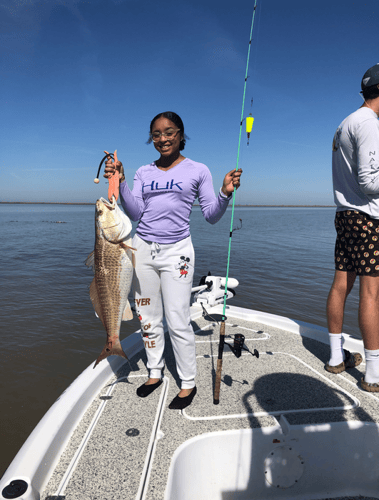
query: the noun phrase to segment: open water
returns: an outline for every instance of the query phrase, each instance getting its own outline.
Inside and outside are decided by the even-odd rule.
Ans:
[[[51,405],[76,377],[97,358],[104,344],[106,335],[101,323],[94,315],[88,290],[93,274],[83,263],[94,246],[94,206],[0,204],[0,228],[1,240],[0,263],[0,401],[0,477],[30,433]],[[236,296],[228,303],[289,317],[326,327],[325,304],[334,273],[333,257],[335,236],[333,208],[271,208],[235,207],[234,227],[242,227],[233,233],[229,276],[240,280]],[[191,218],[191,232],[196,253],[195,284],[210,271],[216,275],[225,275],[231,213],[230,208],[221,221],[212,227],[203,219],[200,209],[195,206]],[[344,331],[359,336],[357,320],[358,290],[356,285],[347,302]],[[139,329],[139,322],[135,320],[122,323],[121,339]]]

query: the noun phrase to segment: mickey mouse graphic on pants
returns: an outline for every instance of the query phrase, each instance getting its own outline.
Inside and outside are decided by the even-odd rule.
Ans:
[[[175,267],[175,269],[179,269],[180,276],[178,277],[181,278],[183,278],[181,277],[187,278],[188,273],[189,269],[188,263],[190,262],[190,258],[189,257],[181,256],[180,258],[180,262]]]

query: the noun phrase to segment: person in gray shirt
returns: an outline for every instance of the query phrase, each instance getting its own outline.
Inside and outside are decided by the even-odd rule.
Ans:
[[[354,284],[357,274],[360,279],[359,310],[359,324],[363,340],[366,364],[366,372],[361,381],[361,388],[370,392],[379,392],[379,120],[379,62],[364,74],[361,85],[364,104],[344,120],[337,129],[333,142],[332,164],[334,197],[337,208],[335,223],[337,234],[335,250],[335,274],[327,302],[327,315],[330,343],[330,359],[324,368],[330,373],[340,373],[348,368],[353,368],[363,361],[360,353],[351,353],[342,347],[342,333],[345,302]]]

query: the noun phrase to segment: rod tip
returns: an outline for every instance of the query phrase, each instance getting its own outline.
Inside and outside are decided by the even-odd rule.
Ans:
[[[214,399],[213,403],[214,405],[218,405],[219,403],[219,399]]]
[[[98,178],[95,178],[94,181],[94,183],[98,184],[100,182]]]

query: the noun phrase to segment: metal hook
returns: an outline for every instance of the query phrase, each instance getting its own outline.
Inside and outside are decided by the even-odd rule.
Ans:
[[[238,227],[233,228],[232,232],[233,232],[242,228],[242,219],[239,219],[240,223],[240,226]]]

